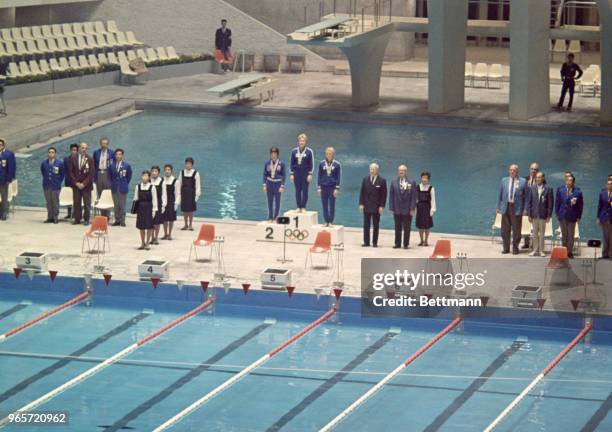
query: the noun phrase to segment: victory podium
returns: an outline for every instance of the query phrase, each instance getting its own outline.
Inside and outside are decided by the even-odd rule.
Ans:
[[[314,211],[309,211],[299,212],[296,210],[285,211],[283,216],[290,219],[289,225],[282,225],[265,221],[259,222],[257,226],[258,231],[257,240],[260,241],[282,242],[285,235],[287,243],[312,244],[316,235],[313,235],[312,228],[318,224],[318,212]]]

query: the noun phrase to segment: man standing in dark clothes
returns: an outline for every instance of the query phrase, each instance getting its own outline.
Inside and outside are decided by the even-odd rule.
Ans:
[[[364,239],[363,247],[370,247],[370,230],[371,222],[373,222],[373,230],[372,247],[378,247],[379,227],[380,217],[383,212],[386,203],[387,189],[386,180],[379,176],[379,167],[377,163],[372,163],[369,168],[370,174],[363,179],[360,192],[359,203],[360,210],[364,215],[363,233]]]
[[[230,50],[232,42],[232,34],[231,30],[227,26],[227,19],[222,19],[220,28],[216,30],[215,39],[215,48],[220,51],[223,55],[225,61],[221,62],[222,67],[225,72],[231,70],[231,67],[228,62],[231,56],[231,52]]]
[[[567,56],[567,61],[563,64],[561,68],[562,90],[560,99],[557,106],[560,111],[563,107],[564,101],[567,92],[569,89],[569,101],[567,111],[571,111],[573,102],[574,95],[575,81],[581,78],[584,73],[578,64],[574,63],[574,54],[570,53]]]

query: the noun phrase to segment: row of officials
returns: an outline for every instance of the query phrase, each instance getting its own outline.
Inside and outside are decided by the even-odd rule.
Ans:
[[[569,171],[565,172],[564,184],[553,190],[537,163],[531,163],[528,177],[520,177],[518,164],[509,165],[508,176],[501,180],[496,210],[500,216],[503,245],[502,253],[519,254],[523,216],[527,216],[532,224],[533,246],[532,256],[543,256],[545,226],[555,215],[561,228],[562,242],[572,258],[576,226],[582,217],[584,202],[582,192],[575,184],[575,176]],[[70,145],[71,154],[62,161],[57,158],[55,148],[48,149],[48,158],[40,165],[48,213],[47,222],[57,222],[59,214],[59,193],[63,181],[73,189],[74,223],[89,223],[92,189],[95,182],[99,196],[106,188],[112,191],[115,214],[115,226],[125,226],[126,200],[132,174],[130,165],[123,160],[124,150],[110,150],[108,138],[103,137],[93,155],[89,156],[86,143]],[[363,215],[363,247],[377,246],[380,218],[388,201],[395,224],[395,248],[408,248],[410,241],[410,228],[414,217],[420,236],[420,246],[426,246],[436,207],[435,188],[430,184],[431,174],[423,171],[419,184],[409,179],[407,166],[399,166],[397,175],[388,188],[386,180],[379,175],[379,167],[375,162],[369,165],[369,174],[362,181],[359,198],[359,207]],[[193,166],[193,158],[186,158],[184,167],[176,179],[173,174],[171,165],[165,165],[162,177],[158,166],[143,173],[141,182],[135,188],[135,198],[152,188],[156,195],[156,205],[152,217],[155,228],[164,225],[164,239],[171,239],[172,224],[176,219],[176,212],[180,205],[184,220],[183,230],[193,230],[192,222],[200,192],[200,176]],[[328,147],[317,171],[317,191],[321,198],[325,224],[330,227],[334,220],[336,199],[340,192],[342,166],[335,158],[335,148]],[[314,152],[307,145],[307,135],[299,134],[297,140],[297,147],[292,150],[289,177],[295,186],[295,198],[298,211],[305,211],[308,199],[309,184],[313,181],[314,167]],[[273,147],[263,169],[263,190],[267,195],[269,221],[274,221],[279,216],[281,194],[285,191],[286,165],[279,157],[279,148]],[[612,174],[598,198],[597,223],[601,226],[603,237],[602,258],[610,258],[612,241]],[[8,186],[16,177],[15,155],[6,148],[6,142],[0,138],[0,218],[4,220],[8,213]],[[147,222],[141,230],[150,230],[147,217]],[[529,247],[527,236],[523,247]]]

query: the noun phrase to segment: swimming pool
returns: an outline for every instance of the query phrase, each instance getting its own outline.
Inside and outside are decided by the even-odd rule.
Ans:
[[[300,294],[289,300],[285,294],[232,290],[226,295],[220,289],[214,313],[203,312],[41,406],[38,411],[69,411],[70,425],[66,430],[125,430],[150,431],[320,316],[328,307],[328,299]],[[338,320],[325,322],[238,383],[184,419],[170,430],[241,431],[314,431],[324,425],[449,323],[444,313],[432,319],[376,319],[360,317],[355,300],[343,299]],[[577,333],[578,319],[542,321],[540,327],[473,319],[466,320],[461,331],[451,332],[338,426],[337,431],[406,430],[474,431],[483,429]],[[203,296],[198,287],[185,287],[180,291],[172,284],[161,284],[155,291],[150,284],[114,281],[108,286],[96,279],[92,305],[80,304],[0,343],[0,413],[14,410],[88,369],[200,303]],[[596,329],[589,345],[579,344],[500,425],[499,431],[607,431],[612,427],[612,416],[608,415],[612,391],[612,333]],[[53,285],[43,276],[11,282],[6,273],[1,279],[0,333],[79,293],[79,280],[59,277]],[[36,430],[59,430],[56,426]]]
[[[538,161],[554,188],[561,184],[564,170],[572,169],[585,196],[585,212],[581,232],[584,238],[600,235],[595,219],[598,193],[610,171],[612,151],[608,138],[535,132],[531,134],[486,130],[307,120],[254,116],[145,112],[57,143],[61,155],[67,153],[69,143],[83,141],[89,142],[92,154],[101,136],[109,136],[112,148],[120,147],[126,149],[126,160],[131,163],[136,174],[154,165],[173,164],[178,171],[187,155],[192,155],[203,178],[203,195],[199,202],[197,216],[254,220],[264,220],[267,214],[265,196],[261,189],[261,172],[271,146],[280,147],[282,159],[288,161],[298,133],[305,131],[314,150],[316,160],[322,160],[324,148],[331,145],[337,149],[337,158],[343,165],[342,193],[337,203],[336,223],[351,226],[362,226],[361,215],[358,210],[358,197],[361,180],[368,172],[368,164],[376,160],[381,167],[381,174],[388,179],[394,178],[398,164],[407,163],[410,178],[418,180],[421,170],[431,171],[433,184],[437,191],[438,212],[434,220],[436,232],[488,235],[493,221],[500,177],[505,176],[510,162],[519,163],[524,177],[530,162]],[[39,206],[43,205],[39,165],[47,151],[39,148],[30,158],[18,160],[18,176],[22,193],[20,204]],[[289,185],[282,201],[282,210],[295,208],[294,187]],[[321,211],[321,204],[314,187],[310,189],[309,208]],[[392,228],[392,219],[388,212],[382,218],[382,227]]]

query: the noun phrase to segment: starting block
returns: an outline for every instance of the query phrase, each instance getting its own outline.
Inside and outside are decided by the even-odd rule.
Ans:
[[[319,224],[311,226],[311,237],[310,242],[314,243],[315,240],[318,233],[323,231],[327,231],[331,233],[331,239],[332,245],[344,244],[344,225],[334,225],[329,227]]]
[[[23,270],[32,270],[35,272],[42,272],[47,271],[48,265],[47,254],[38,252],[23,252],[16,256],[16,266]]]

